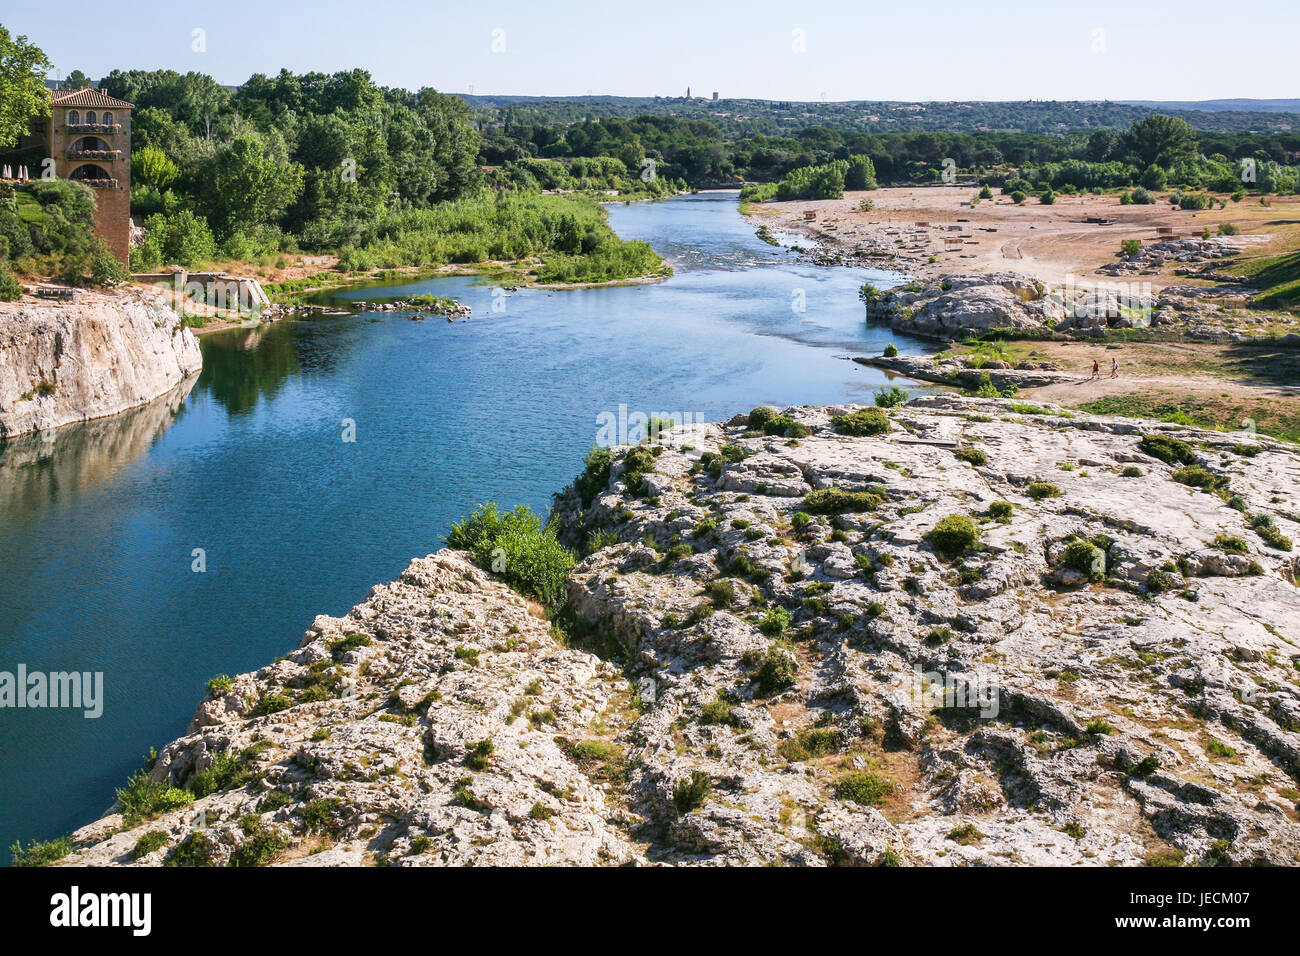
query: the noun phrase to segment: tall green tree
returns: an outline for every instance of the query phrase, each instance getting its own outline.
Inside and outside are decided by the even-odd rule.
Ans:
[[[1195,131],[1184,119],[1159,114],[1154,114],[1134,123],[1125,139],[1127,145],[1143,166],[1153,165],[1168,169],[1182,161],[1195,158],[1197,143]]]
[[[0,148],[13,146],[28,130],[33,119],[50,115],[50,99],[44,87],[44,78],[51,65],[45,54],[24,36],[13,37],[7,29],[0,25]]]
[[[277,222],[286,209],[297,199],[303,180],[303,169],[299,164],[277,161],[262,141],[254,136],[242,135],[217,150],[208,165],[204,179],[204,208],[219,236],[226,237],[238,231]]]

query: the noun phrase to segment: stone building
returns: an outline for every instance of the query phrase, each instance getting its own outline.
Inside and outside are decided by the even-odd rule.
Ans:
[[[99,90],[85,88],[75,91],[52,91],[51,96],[51,116],[34,123],[31,138],[45,147],[46,155],[43,164],[51,160],[53,176],[82,182],[94,190],[96,198],[96,232],[104,238],[114,255],[124,263],[128,263],[130,243],[130,170],[131,104],[115,98]],[[32,178],[47,176],[45,164],[30,168]]]

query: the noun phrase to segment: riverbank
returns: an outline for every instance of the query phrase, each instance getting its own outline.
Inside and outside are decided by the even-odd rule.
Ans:
[[[421,558],[342,617],[317,616],[295,653],[251,673],[214,679],[186,734],[161,749],[108,815],[39,853],[64,865],[761,865],[1073,865],[1294,864],[1300,849],[1293,774],[1300,773],[1292,660],[1300,610],[1291,545],[1300,521],[1283,503],[1300,478],[1300,456],[1269,440],[933,395],[889,411],[788,406],[787,438],[752,414],[668,437],[659,451],[618,447],[555,502],[561,540],[585,543],[554,628],[533,604],[453,550]]]
[[[1069,276],[1091,277],[1117,262],[1124,240],[1136,239],[1145,244],[1199,237],[1207,230],[1238,250],[1246,260],[1277,255],[1300,247],[1300,196],[1271,197],[1267,207],[1254,200],[1228,204],[1226,208],[1188,211],[1170,205],[1163,195],[1153,204],[1121,204],[1118,195],[1058,195],[1050,206],[1032,198],[1020,204],[996,192],[991,199],[977,200],[978,186],[934,186],[926,187],[889,187],[863,192],[846,192],[843,199],[752,203],[743,211],[754,226],[795,233],[815,239],[824,253],[839,259],[903,271],[921,280],[939,280],[950,275],[1014,272],[1058,289]],[[1178,274],[1189,263],[1168,255],[1159,263],[1145,263],[1138,277],[1152,289],[1185,284],[1214,289],[1214,281]]]
[[[111,415],[149,403],[198,373],[203,363],[194,335],[158,294],[137,288],[125,288],[109,293],[73,290],[66,301],[53,302],[25,295],[21,301],[0,304],[0,438],[46,430]]]

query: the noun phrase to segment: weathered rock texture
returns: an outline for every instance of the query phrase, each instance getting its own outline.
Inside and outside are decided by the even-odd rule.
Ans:
[[[888,433],[850,438],[831,423],[844,409],[789,408],[791,438],[748,433],[743,418],[632,461],[619,449],[604,489],[584,503],[572,489],[556,502],[564,539],[590,552],[569,575],[570,648],[559,645],[539,610],[451,551],[415,561],[398,581],[379,587],[344,619],[318,618],[297,653],[234,682],[201,705],[188,735],[161,750],[153,779],[206,793],[190,806],[126,826],[116,813],[76,833],[71,863],[126,863],[143,835],[157,830],[140,862],[358,863],[981,864],[1298,863],[1297,776],[1300,772],[1300,596],[1290,541],[1300,530],[1293,508],[1300,463],[1294,449],[1265,439],[1020,407],[1004,401],[929,395],[890,412]],[[940,554],[931,530],[954,513],[975,521],[977,543]],[[1152,429],[1182,441],[1177,466],[1151,456],[1139,444]],[[831,515],[815,490],[865,492]]]
[[[1207,340],[1244,341],[1274,332],[1282,316],[1202,299],[1207,296],[1225,298],[1223,287],[1168,287],[1154,292],[1140,283],[1103,280],[1056,288],[1014,273],[951,276],[882,291],[866,303],[866,317],[910,336],[947,341],[1001,331],[1039,335],[1092,336],[1114,329],[1150,329],[1165,335]]]
[[[181,323],[179,317],[152,292],[130,289],[111,294],[77,291],[71,302],[56,304],[0,303],[0,437],[44,430],[109,415],[150,402],[183,382],[202,368],[199,348],[193,333]]]

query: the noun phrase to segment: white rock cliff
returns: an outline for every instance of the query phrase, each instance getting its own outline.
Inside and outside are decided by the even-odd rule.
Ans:
[[[0,437],[58,428],[64,425],[114,414],[151,402],[201,370],[201,357],[196,337],[156,293],[130,288],[109,294],[78,290],[70,302],[54,304],[30,302],[0,303]]]

